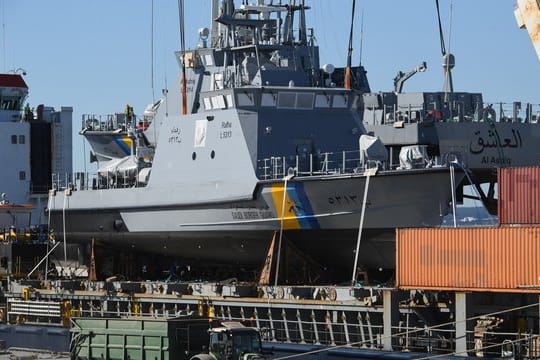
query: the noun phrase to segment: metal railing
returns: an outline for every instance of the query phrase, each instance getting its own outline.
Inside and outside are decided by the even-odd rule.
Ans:
[[[441,110],[434,107],[425,109],[420,109],[417,107],[409,106],[409,108],[398,108],[397,104],[382,106],[382,121],[386,124],[392,124],[399,121],[406,123],[413,123],[426,121],[459,122],[480,122],[491,121],[495,123],[540,123],[540,104],[536,104],[516,102],[509,103],[501,102],[484,102],[482,106],[472,112],[466,112],[464,103],[460,101],[450,101],[449,108],[445,113]],[[372,110],[373,120],[376,121],[376,112]]]
[[[11,323],[54,323],[58,324],[61,322],[62,314],[62,305],[60,302],[42,301],[28,301],[13,299],[8,299],[7,321]]]
[[[383,327],[379,321],[371,321],[369,312],[340,312],[332,317],[330,312],[311,311],[308,315],[297,310],[273,308],[273,309],[233,308],[226,306],[217,306],[215,310],[215,319],[230,321],[238,321],[247,326],[257,327],[261,330],[262,341],[298,344],[308,344],[332,347],[343,347],[382,350],[384,341]],[[406,327],[401,325],[392,327],[391,343],[393,351],[418,352],[430,354],[450,354],[483,357],[512,357],[534,359],[540,359],[540,335],[506,332],[486,332],[480,337],[473,331],[467,331],[466,354],[455,354],[455,330],[451,328],[441,329],[413,326]],[[195,310],[197,305],[187,305],[187,309],[169,308],[145,304],[134,301],[121,306],[112,302],[107,309],[92,304],[86,309],[74,308],[77,316],[102,318],[139,316],[145,314],[155,317],[173,317],[182,312]]]
[[[138,169],[112,172],[76,172],[72,174],[53,174],[52,179],[52,187],[56,190],[64,190],[68,188],[75,190],[98,190],[109,189],[130,188],[145,187],[146,183],[142,181],[139,181],[139,176],[144,168]]]
[[[120,113],[116,113],[114,114],[101,115],[93,114],[83,114],[82,117],[81,130],[98,131],[110,131],[121,130],[125,131],[130,128],[136,126],[138,119],[136,115],[133,115],[131,120],[127,118],[126,114]]]
[[[285,176],[293,174],[297,176],[309,176],[329,174],[341,174],[362,172],[367,168],[377,167],[380,169],[387,169],[387,163],[375,162],[361,159],[359,151],[343,151],[341,152],[326,152],[318,154],[308,154],[273,157],[258,160],[257,174],[259,178],[265,180],[282,178]]]
[[[361,155],[361,151],[355,150],[353,151],[327,152],[316,154],[309,154],[282,156],[272,157],[258,160],[257,165],[257,175],[259,179],[267,180],[276,179],[281,179],[288,175],[303,176],[310,176],[334,174],[348,174],[361,173],[368,169],[376,168],[380,170],[395,170],[399,168],[400,163],[385,162],[363,159]],[[438,166],[442,163],[440,157],[435,157],[426,159],[424,166]]]

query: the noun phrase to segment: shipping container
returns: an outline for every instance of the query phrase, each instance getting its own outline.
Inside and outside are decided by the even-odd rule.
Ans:
[[[167,360],[172,359],[189,359],[194,355],[203,351],[203,346],[208,346],[209,340],[208,330],[211,324],[208,319],[194,318],[168,318],[135,317],[122,319],[102,318],[72,318],[72,357],[87,359],[130,359],[134,360],[141,359]]]
[[[540,167],[517,167],[515,168],[498,168],[498,205],[499,223],[502,225],[521,224],[528,225],[540,225]]]
[[[505,227],[501,228],[454,228],[398,229],[396,236],[396,287],[403,289],[423,289],[477,291],[540,292],[540,227]]]

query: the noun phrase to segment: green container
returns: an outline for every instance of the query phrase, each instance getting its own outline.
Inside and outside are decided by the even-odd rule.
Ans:
[[[72,358],[84,359],[143,360],[189,359],[193,355],[199,353],[203,350],[203,346],[207,346],[209,338],[208,331],[210,324],[207,319],[193,318],[168,318],[158,319],[150,317],[134,317],[117,319],[106,318],[73,318],[71,349]]]

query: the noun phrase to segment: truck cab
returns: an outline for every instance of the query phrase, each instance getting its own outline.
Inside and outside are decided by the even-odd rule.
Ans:
[[[224,322],[221,327],[214,328],[210,330],[210,334],[208,354],[199,354],[192,359],[207,360],[253,360],[264,359],[264,356],[260,354],[262,349],[261,344],[260,333],[256,328],[246,327],[240,323],[236,322]]]

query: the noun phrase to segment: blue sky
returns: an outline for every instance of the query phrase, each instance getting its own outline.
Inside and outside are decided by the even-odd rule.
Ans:
[[[151,78],[151,20],[152,0],[0,0],[1,39],[0,48],[0,70],[7,71],[21,67],[27,71],[26,80],[30,88],[30,102],[33,107],[41,103],[57,107],[74,106],[74,128],[79,129],[81,115],[86,113],[105,114],[122,110],[126,103],[131,103],[139,114],[154,97],[158,98],[166,81],[170,84],[178,79],[178,68],[172,52],[180,48],[177,0],[154,0],[154,93]],[[483,92],[485,101],[516,101],[540,103],[540,63],[526,32],[517,27],[513,12],[515,0],[440,0],[445,32],[447,37],[451,26],[451,42],[446,45],[456,57],[454,84],[457,91]],[[434,0],[357,0],[354,62],[359,63],[360,21],[364,12],[362,63],[367,69],[372,91],[387,91],[392,89],[392,80],[398,70],[409,71],[422,61],[427,61],[428,71],[418,75],[406,83],[404,91],[436,91],[441,89],[443,81],[438,31]],[[305,0],[313,8],[308,13],[308,27],[314,27],[322,62],[343,66],[346,60],[351,0]],[[186,0],[186,44],[191,48],[198,44],[197,28],[210,26],[210,0]],[[76,138],[75,156],[78,169],[82,155],[82,141]]]

